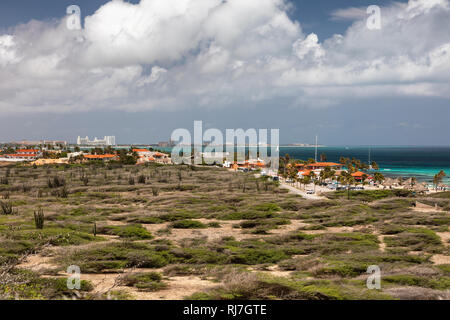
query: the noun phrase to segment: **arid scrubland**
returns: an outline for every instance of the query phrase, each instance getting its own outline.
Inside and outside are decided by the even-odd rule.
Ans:
[[[112,164],[66,165],[47,167],[16,166],[0,168],[0,299],[60,299],[65,298],[90,299],[232,299],[450,299],[450,277],[450,213],[450,193],[440,193],[427,197],[383,191],[352,191],[350,201],[345,193],[331,193],[328,200],[307,200],[281,189],[274,183],[254,176],[250,173],[237,173],[213,167],[169,166],[124,166]],[[381,267],[381,290],[369,290],[366,285],[367,269],[371,264]],[[81,288],[76,292],[66,287],[67,269],[71,264],[81,268]]]

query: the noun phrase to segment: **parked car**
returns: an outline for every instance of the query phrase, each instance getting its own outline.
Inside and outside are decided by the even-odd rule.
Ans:
[[[307,192],[307,194],[314,194],[314,190],[310,189],[308,189]]]
[[[288,178],[287,180],[286,178],[286,183],[293,183],[294,181],[293,180]]]
[[[274,181],[279,181],[279,177],[277,176],[273,176],[272,179]]]

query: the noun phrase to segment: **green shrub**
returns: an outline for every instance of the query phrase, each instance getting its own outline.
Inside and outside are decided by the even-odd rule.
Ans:
[[[385,276],[381,278],[383,282],[391,284],[395,284],[407,286],[415,286],[435,289],[442,290],[446,290],[450,289],[450,277],[442,277],[438,278],[422,277],[411,275],[392,275],[390,276]]]
[[[102,228],[98,228],[97,232],[101,234],[102,233],[112,235],[116,235],[122,238],[133,239],[151,239],[153,238],[152,234],[145,229],[142,225],[138,224],[132,224],[134,225],[116,226],[107,226]]]
[[[147,272],[145,273],[136,273],[127,275],[119,280],[121,284],[127,286],[132,286],[137,288],[143,291],[157,291],[165,288],[168,286],[162,282],[162,275],[156,272]]]
[[[199,229],[206,228],[208,227],[204,224],[198,221],[192,220],[179,220],[172,223],[172,227],[176,229]]]

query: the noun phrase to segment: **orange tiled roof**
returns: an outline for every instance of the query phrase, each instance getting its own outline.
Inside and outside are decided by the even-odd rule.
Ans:
[[[145,149],[134,149],[131,151],[136,152],[149,152],[149,150]]]
[[[307,166],[326,167],[335,166],[342,166],[342,164],[331,162],[317,162],[315,163],[307,164]]]
[[[15,157],[35,157],[38,155],[36,154],[7,154],[4,156]]]
[[[298,172],[300,173],[300,174],[304,176],[310,175],[311,171],[312,170],[302,170]]]
[[[366,173],[364,173],[360,171],[350,174],[354,177],[361,177]]]
[[[40,151],[37,149],[21,149],[17,150],[17,153],[37,153]]]
[[[165,155],[165,154],[158,152],[157,151],[154,155],[154,156],[159,157],[161,157]]]

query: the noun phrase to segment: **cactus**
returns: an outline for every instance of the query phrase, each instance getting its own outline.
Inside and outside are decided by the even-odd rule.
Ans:
[[[138,179],[138,183],[141,184],[145,184],[146,182],[146,177],[143,175],[139,175]]]
[[[9,215],[18,214],[18,209],[14,209],[13,204],[12,206],[11,202],[6,202],[0,201],[0,207],[1,211],[0,213],[4,215]]]
[[[34,215],[35,225],[37,229],[43,229],[44,225],[44,213],[42,208],[40,208],[36,211],[34,211]]]
[[[95,223],[94,221],[93,230],[93,234],[95,238],[97,234],[97,232],[96,221]]]

